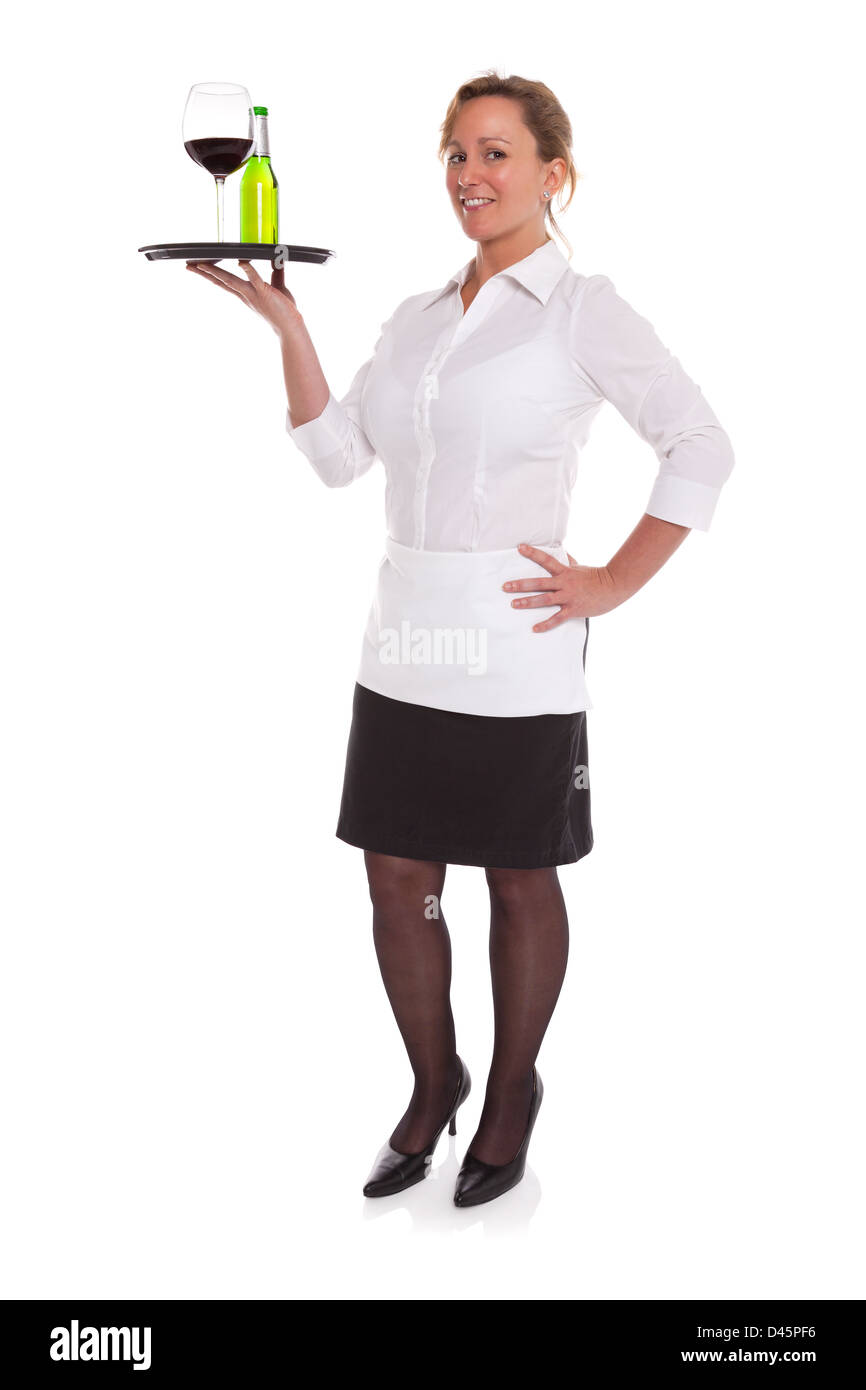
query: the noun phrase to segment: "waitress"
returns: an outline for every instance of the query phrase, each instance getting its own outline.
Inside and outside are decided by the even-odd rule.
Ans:
[[[490,949],[495,1035],[481,1116],[459,1172],[453,1201],[460,1207],[489,1201],[520,1182],[544,1089],[535,1062],[563,983],[570,929],[556,867],[578,861],[592,849],[585,675],[589,620],[624,603],[661,568],[693,528],[706,531],[734,461],[729,439],[696,383],[606,276],[576,273],[551,237],[553,196],[576,183],[570,120],[543,83],[490,73],[462,85],[448,107],[440,142],[449,199],[475,255],[440,288],[411,296],[397,306],[342,401],[331,393],[302,316],[277,270],[268,285],[246,261],[245,280],[213,265],[189,265],[260,313],[279,334],[288,400],[286,430],[328,487],[346,487],[380,459],[387,477],[385,553],[362,645],[337,836],[365,851],[378,963],[415,1078],[411,1099],[375,1162],[363,1191],[369,1198],[396,1193],[424,1178],[440,1136],[470,1092],[470,1075],[457,1050],[450,996],[451,944],[440,902],[448,863],[484,866],[491,902]],[[564,545],[579,454],[606,399],[653,449],[659,466],[643,515],[605,567],[578,565]],[[376,193],[394,197],[394,169]]]

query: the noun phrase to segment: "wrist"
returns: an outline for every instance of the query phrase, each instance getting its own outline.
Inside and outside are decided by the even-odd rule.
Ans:
[[[610,563],[598,569],[599,583],[603,593],[610,604],[611,608],[618,606],[631,596],[631,592]]]
[[[280,317],[279,321],[273,325],[278,336],[282,342],[289,343],[296,340],[299,333],[305,330],[306,326],[302,315],[295,305],[288,305]]]

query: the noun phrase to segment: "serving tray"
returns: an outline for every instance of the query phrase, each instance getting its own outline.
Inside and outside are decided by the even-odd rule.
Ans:
[[[218,242],[156,244],[137,248],[150,260],[188,260],[217,262],[224,259],[261,260],[274,261],[277,251],[283,251],[283,261],[323,264],[336,253],[330,249],[281,243],[277,244]]]

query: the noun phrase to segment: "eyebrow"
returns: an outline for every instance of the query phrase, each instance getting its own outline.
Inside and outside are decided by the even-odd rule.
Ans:
[[[493,140],[498,140],[504,143],[513,143],[502,137],[497,137],[479,137],[477,143],[482,143]],[[458,145],[461,143],[456,140],[452,140],[446,148],[451,148],[452,145]]]

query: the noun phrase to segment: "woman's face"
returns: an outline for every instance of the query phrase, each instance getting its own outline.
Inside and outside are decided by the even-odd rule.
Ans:
[[[543,230],[545,209],[549,200],[543,198],[544,188],[553,196],[565,171],[565,160],[558,159],[545,166],[537,157],[535,139],[523,121],[519,103],[505,96],[484,96],[471,99],[459,111],[454,124],[451,142],[445,152],[447,186],[455,212],[466,234],[475,240],[484,241],[508,235],[537,223],[538,235]],[[466,200],[478,198],[490,200],[475,208],[467,205]]]

